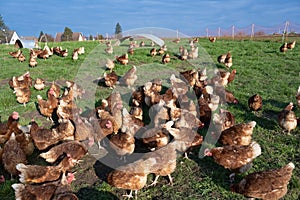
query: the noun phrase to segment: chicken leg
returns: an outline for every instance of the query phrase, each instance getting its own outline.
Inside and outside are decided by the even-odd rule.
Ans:
[[[190,160],[189,156],[188,158],[188,153],[186,151],[184,154],[184,158],[188,160]]]
[[[158,180],[158,179],[160,176],[161,175],[156,175],[156,176],[153,182],[149,185],[148,186],[148,187],[155,186],[157,184]]]
[[[123,195],[123,196],[129,198],[127,199],[133,198],[133,195],[132,194],[133,190],[130,190],[130,193],[128,194]],[[137,190],[135,190],[135,199],[137,199]]]
[[[170,181],[170,185],[173,186],[173,180],[170,173],[169,175],[168,173],[168,177]]]
[[[158,179],[160,176],[161,175],[156,175],[155,180],[147,187],[155,186],[157,184],[158,180]],[[169,182],[170,180],[170,185],[173,186],[173,181],[171,175],[172,174],[168,174]]]

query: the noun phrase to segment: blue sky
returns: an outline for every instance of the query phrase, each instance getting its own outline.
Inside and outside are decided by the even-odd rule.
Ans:
[[[73,32],[81,32],[85,35],[107,34],[113,34],[115,29],[116,23],[119,22],[123,31],[137,28],[150,27],[156,27],[172,29],[188,35],[195,35],[205,32],[205,28],[216,29],[219,27],[228,28],[234,25],[238,27],[245,27],[249,26],[253,23],[262,26],[271,27],[283,23],[288,20],[292,23],[300,24],[300,0],[262,0],[258,1],[244,0],[187,0],[109,0],[105,1],[99,0],[71,0],[67,1],[61,0],[42,1],[38,0],[1,0],[0,5],[0,13],[9,28],[17,31],[20,36],[38,36],[41,30],[54,36],[56,32],[63,32],[65,27],[71,28]]]

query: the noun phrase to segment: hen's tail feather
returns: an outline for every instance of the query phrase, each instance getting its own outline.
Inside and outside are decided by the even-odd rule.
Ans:
[[[25,186],[23,184],[19,183],[16,183],[12,185],[13,190],[14,188],[16,200],[22,200],[22,194],[25,189]]]
[[[257,142],[253,141],[251,144],[251,145],[253,152],[253,156],[254,158],[260,155],[261,155],[261,148],[259,144]]]
[[[23,183],[27,182],[25,181],[26,177],[25,179],[26,173],[26,169],[28,168],[25,164],[21,163],[20,163],[16,165],[16,169],[19,171],[20,171],[19,177],[20,177],[19,181],[22,183]]]

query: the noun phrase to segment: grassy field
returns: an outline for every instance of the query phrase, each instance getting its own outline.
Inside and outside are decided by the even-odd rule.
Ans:
[[[141,84],[149,77],[164,75],[165,68],[176,71],[180,71],[190,68],[193,64],[200,68],[214,65],[218,68],[225,68],[217,62],[217,56],[230,50],[233,56],[233,64],[232,68],[237,70],[236,79],[228,85],[227,89],[233,92],[239,101],[238,105],[227,105],[227,109],[233,113],[236,119],[236,123],[240,123],[253,120],[257,122],[254,132],[253,137],[262,147],[262,155],[255,159],[251,170],[247,174],[256,171],[280,167],[292,161],[296,166],[288,188],[288,192],[284,199],[289,200],[300,199],[300,172],[299,168],[300,160],[300,132],[299,127],[288,135],[280,128],[277,122],[278,113],[290,102],[296,103],[295,95],[300,84],[300,51],[298,46],[284,54],[278,51],[282,40],[276,41],[264,40],[260,41],[242,40],[218,40],[215,44],[206,39],[201,39],[197,45],[206,51],[199,50],[200,62],[182,62],[174,56],[180,45],[188,46],[188,40],[183,40],[178,44],[166,40],[167,47],[172,59],[168,65],[162,65],[160,56],[152,58],[149,54],[150,46],[136,49],[135,54],[129,57],[129,66],[116,65],[116,71],[118,75],[122,75],[133,65],[137,66],[138,74],[142,77],[144,72],[149,73],[144,78],[140,78]],[[73,61],[70,54],[65,58],[54,55],[46,60],[38,59],[38,66],[34,68],[28,67],[28,59],[23,64],[14,59],[7,52],[15,50],[13,46],[0,45],[0,112],[1,120],[5,121],[12,111],[18,111],[20,115],[20,124],[27,125],[33,116],[38,123],[43,123],[46,127],[50,123],[39,114],[36,108],[36,95],[47,96],[45,91],[36,91],[32,88],[31,100],[25,108],[16,102],[15,96],[8,85],[8,80],[13,76],[20,75],[29,70],[33,79],[44,78],[47,82],[48,88],[52,81],[56,80],[61,86],[65,86],[64,80],[80,80],[82,84],[89,86],[87,82],[103,76],[105,58],[109,57],[113,59],[115,55],[120,55],[127,51],[128,40],[114,49],[114,55],[106,55],[104,51],[106,45],[95,42],[78,42],[48,43],[48,46],[62,46],[70,51],[81,46],[85,46],[85,54],[79,56],[79,60]],[[199,159],[197,148],[189,161],[179,157],[176,171],[172,174],[174,185],[170,186],[167,179],[161,178],[155,187],[141,189],[138,194],[139,199],[243,199],[243,196],[229,192],[229,171],[219,166],[210,158]],[[86,156],[83,163],[76,167],[76,180],[71,184],[79,199],[120,199],[125,191],[110,187],[105,181],[108,168],[91,156]],[[0,184],[0,199],[14,199],[14,193],[10,186],[18,180],[9,180],[9,176],[0,163],[0,175],[4,174],[7,180],[4,184]],[[101,86],[95,87],[95,97],[83,103],[82,107],[92,107],[111,93],[111,89]],[[250,112],[247,107],[247,99],[255,93],[261,94],[263,101],[263,110],[257,113]],[[44,163],[38,156],[40,152],[34,152],[30,159],[34,163]],[[22,49],[25,55],[29,59],[29,49]],[[300,116],[299,108],[295,107],[296,116]],[[236,176],[236,181],[240,180],[245,174]],[[150,183],[154,176],[150,174],[148,182]],[[300,43],[300,38],[296,41]]]

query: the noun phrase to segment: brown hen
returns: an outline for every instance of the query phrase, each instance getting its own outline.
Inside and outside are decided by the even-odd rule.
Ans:
[[[70,155],[73,159],[78,160],[82,158],[87,152],[87,149],[85,145],[78,141],[69,141],[62,143],[53,147],[48,151],[40,154],[40,157],[44,158],[47,162],[52,163],[54,163],[58,158],[64,154]]]
[[[128,63],[128,54],[126,53],[121,56],[116,56],[116,58],[117,62],[118,62],[123,65],[127,65]]]
[[[109,173],[108,178],[107,176],[107,181],[111,186],[116,187],[122,189],[130,190],[130,194],[122,195],[129,198],[133,198],[132,193],[134,189],[135,193],[135,197],[137,198],[137,192],[145,186],[147,181],[147,177],[151,172],[151,168],[155,163],[156,165],[156,161],[154,158],[150,158],[145,160],[144,159],[138,160],[132,163],[119,167],[113,171]]]
[[[69,186],[73,180],[75,180],[74,176],[72,173],[68,173],[67,176],[63,176],[61,179],[56,181],[39,184],[28,184],[16,183],[11,186],[14,190],[16,199],[29,200],[33,199],[38,200],[49,200],[53,199],[53,196],[56,196],[57,192],[63,190],[60,188],[64,188],[65,186]]]
[[[18,173],[20,172],[16,169],[16,165],[19,163],[23,163],[26,164],[27,162],[26,155],[21,146],[16,140],[15,133],[12,133],[9,139],[5,144],[3,148],[2,159],[3,165],[5,170],[11,174],[13,176],[20,174]]]
[[[247,169],[248,171],[248,165],[251,164],[254,159],[261,154],[261,148],[259,144],[255,142],[253,142],[249,145],[243,146],[238,146],[238,145],[218,147],[206,150],[205,153],[206,156],[212,156],[215,162],[225,168],[235,172],[244,173]]]
[[[4,144],[10,137],[13,132],[16,134],[18,134],[22,132],[19,128],[19,113],[15,111],[8,117],[8,118],[7,122],[0,123],[0,144]]]
[[[28,184],[37,183],[41,183],[58,180],[61,176],[61,175],[66,173],[66,171],[71,169],[74,166],[75,162],[68,154],[58,165],[54,166],[31,165],[26,165],[22,163],[16,164],[16,169],[21,173],[19,174],[20,178],[19,181],[22,183],[30,183]]]
[[[248,106],[251,111],[258,111],[262,109],[263,102],[262,101],[262,97],[258,94],[256,94],[252,96],[248,99]]]
[[[39,150],[43,150],[63,140],[74,140],[74,133],[75,129],[73,124],[72,124],[70,120],[67,121],[59,124],[56,128],[50,129],[40,128],[37,123],[33,120],[31,124],[30,134],[33,140],[35,145]]]
[[[118,80],[118,75],[114,72],[116,71],[112,71],[112,72],[108,74],[106,73],[104,73],[104,78],[105,84],[106,86],[111,88],[112,89],[114,88]]]
[[[289,164],[280,168],[257,172],[252,173],[243,178],[239,183],[231,186],[231,190],[234,192],[239,193],[247,197],[251,197],[266,200],[277,200],[281,198],[286,194],[288,189],[287,186],[292,176],[292,173],[295,166],[291,161]]]
[[[134,66],[130,69],[121,77],[119,83],[120,81],[120,84],[128,86],[130,88],[132,86],[133,86],[137,79],[138,78],[136,74],[137,69],[136,66]]]
[[[47,117],[51,119],[52,121],[52,116],[54,111],[58,106],[58,100],[54,91],[53,88],[50,88],[48,92],[48,99],[44,101],[40,95],[37,95],[38,102],[38,106],[39,110],[42,115]]]
[[[45,83],[44,79],[40,78],[36,78],[36,80],[34,82],[34,88],[39,91],[44,89],[45,87]]]
[[[250,121],[252,122],[237,124],[229,128],[222,131],[219,139],[219,142],[224,145],[249,145],[251,142],[253,130],[254,126],[255,128],[256,122],[254,121]]]
[[[287,131],[288,133],[288,134],[297,127],[297,119],[295,114],[293,110],[292,112],[293,107],[294,107],[292,102],[290,102],[289,105],[288,105],[280,112],[278,116],[278,120],[280,127]]]

